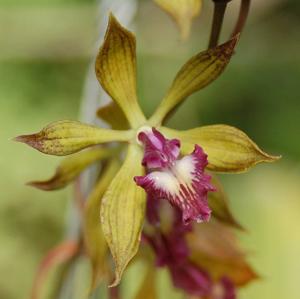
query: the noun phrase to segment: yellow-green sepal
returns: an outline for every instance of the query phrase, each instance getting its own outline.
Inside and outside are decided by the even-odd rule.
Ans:
[[[71,182],[86,168],[97,161],[106,159],[112,156],[116,151],[109,148],[103,148],[98,147],[92,149],[80,152],[73,155],[62,160],[57,168],[55,173],[50,179],[42,181],[32,181],[27,184],[39,189],[47,191],[60,189],[66,186]]]
[[[101,107],[97,110],[97,116],[101,119],[103,120],[110,125],[112,129],[120,130],[124,130],[129,128],[128,119],[127,121],[126,117],[121,109],[115,102],[111,102],[105,106]]]
[[[48,125],[39,132],[34,134],[26,135],[22,135],[15,138],[16,141],[23,142],[40,151],[46,154],[61,156],[72,154],[90,146],[115,141],[126,142],[132,138],[132,131],[121,131],[98,128],[98,127],[86,124],[77,121],[65,120],[54,122]]]
[[[141,164],[143,154],[141,148],[134,144],[130,144],[127,153],[124,163],[118,173],[109,186],[103,198],[101,206],[101,220],[103,231],[115,263],[115,279],[111,286],[116,286],[120,281],[123,273],[130,260],[134,257],[138,250],[140,242],[141,232],[144,220],[146,194],[143,189],[138,187],[134,181],[134,176],[139,176],[144,174],[144,169]]]
[[[151,118],[149,122],[155,126],[160,124],[170,112],[178,106],[182,101],[195,92],[205,87],[218,78],[228,64],[233,53],[238,40],[238,36],[235,37],[223,44],[199,53],[193,57],[179,70],[167,94],[164,98]]]
[[[108,26],[103,44],[97,56],[95,67],[96,75],[102,87],[121,108],[132,127],[137,127],[145,122],[145,117],[140,108],[137,100],[136,83],[136,40],[134,34],[123,27],[112,14],[110,14]]]
[[[273,156],[268,154],[263,151],[242,131],[234,127],[226,125],[211,125],[183,131],[174,130],[162,127],[161,130],[167,137],[180,139],[181,143],[181,149],[183,154],[188,154],[192,152],[195,144],[197,144],[202,147],[204,151],[208,156],[208,163],[207,169],[218,172],[229,172],[236,173],[245,171],[259,163],[264,162],[273,162],[279,159],[279,156]]]

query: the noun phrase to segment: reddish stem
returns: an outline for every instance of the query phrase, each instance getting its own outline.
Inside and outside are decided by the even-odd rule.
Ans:
[[[222,27],[225,13],[228,1],[214,1],[214,12],[212,26],[209,44],[209,48],[212,48],[218,45],[218,43]]]
[[[232,37],[241,32],[242,32],[243,29],[247,20],[250,8],[251,0],[241,0],[241,4],[239,13],[239,17],[235,27],[232,33]]]
[[[112,299],[118,299],[122,298],[120,296],[119,287],[117,286],[118,287],[109,288],[109,298]]]

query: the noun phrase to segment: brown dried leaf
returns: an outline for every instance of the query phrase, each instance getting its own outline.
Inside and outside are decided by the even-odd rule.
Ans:
[[[195,225],[195,232],[188,235],[188,242],[192,253],[191,260],[201,267],[209,272],[216,281],[223,277],[228,277],[236,286],[242,286],[259,277],[258,276],[246,261],[245,255],[238,246],[234,235],[231,229],[218,222],[212,220],[208,223],[203,223],[200,225]]]

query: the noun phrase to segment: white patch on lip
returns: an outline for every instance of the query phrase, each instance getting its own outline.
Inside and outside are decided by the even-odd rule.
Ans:
[[[182,197],[178,194],[180,194],[180,184],[187,186],[191,186],[193,178],[194,177],[193,172],[195,171],[195,167],[193,159],[191,156],[187,156],[175,162],[171,169],[162,171],[155,171],[149,174],[149,179],[154,183],[155,189],[159,189],[168,194],[172,196],[177,196]]]
[[[195,166],[194,164],[193,157],[189,156],[186,156],[181,159],[176,161],[175,165],[172,168],[172,173],[173,171],[179,181],[180,182],[185,184],[190,185],[192,184],[193,174],[195,170]]]
[[[163,172],[155,171],[149,174],[149,178],[154,184],[156,189],[160,189],[167,193],[168,193],[173,196],[175,196],[179,191],[179,185],[178,181],[174,175],[170,172],[165,171]]]

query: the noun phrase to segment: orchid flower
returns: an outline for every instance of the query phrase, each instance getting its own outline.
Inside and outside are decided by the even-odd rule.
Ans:
[[[199,15],[201,11],[202,5],[202,0],[154,0],[155,3],[168,14],[169,14],[176,23],[181,35],[181,37],[184,41],[189,36],[193,19]]]
[[[70,120],[63,120],[52,123],[35,134],[18,136],[16,140],[25,143],[46,154],[61,156],[73,154],[89,147],[94,147],[66,159],[52,179],[42,182],[32,182],[31,185],[46,190],[61,188],[75,178],[85,167],[99,160],[110,161],[85,206],[85,229],[87,229],[88,251],[97,263],[98,253],[102,256],[106,255],[104,239],[107,243],[115,263],[115,279],[112,286],[116,286],[120,281],[125,268],[138,251],[145,217],[145,208],[146,200],[154,202],[163,199],[168,201],[180,211],[182,224],[188,226],[195,221],[209,221],[211,210],[208,203],[208,192],[216,190],[207,171],[235,173],[245,171],[260,162],[273,162],[279,158],[265,153],[243,132],[233,127],[225,125],[211,125],[184,131],[174,130],[163,125],[164,121],[188,96],[212,83],[224,70],[231,58],[238,40],[238,35],[221,45],[198,54],[187,61],[179,71],[166,95],[150,119],[146,119],[138,103],[136,88],[136,43],[134,34],[121,26],[114,16],[110,15],[109,23],[103,44],[97,57],[95,67],[97,77],[102,87],[114,101],[107,106],[99,109],[98,115],[109,123],[113,129],[106,129]],[[97,144],[119,143],[121,147],[98,147]],[[97,222],[99,207],[101,212],[101,224]],[[98,240],[94,242],[96,229]],[[126,157],[122,154],[126,147]]]
[[[242,286],[259,277],[246,262],[244,253],[237,246],[233,233],[229,228],[217,221],[213,220],[208,223],[203,224],[191,223],[188,225],[184,225],[181,220],[181,214],[180,210],[169,205],[163,204],[163,200],[155,201],[147,201],[147,220],[143,235],[143,246],[150,247],[154,255],[154,262],[150,263],[151,257],[147,256],[148,264],[148,271],[152,272],[152,280],[146,281],[142,286],[140,292],[142,295],[147,290],[151,289],[155,292],[155,285],[154,281],[156,271],[154,265],[160,268],[165,267],[169,270],[170,276],[175,288],[179,289],[190,298],[221,299],[235,299],[237,288]],[[164,219],[168,214],[168,220]],[[158,298],[155,294],[152,298]]]

